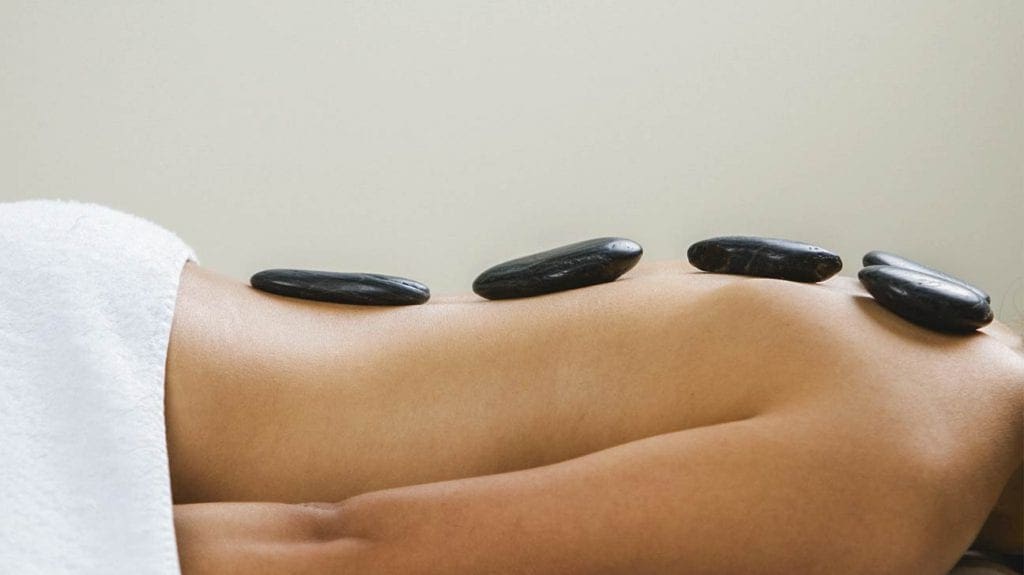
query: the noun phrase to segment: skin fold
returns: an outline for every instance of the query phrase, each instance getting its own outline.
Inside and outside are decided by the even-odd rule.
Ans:
[[[189,262],[183,271],[168,354],[166,382],[167,427],[179,548],[185,573],[702,573],[755,572],[946,573],[975,539],[981,547],[1020,554],[1020,475],[1024,402],[1024,354],[1019,336],[997,322],[970,336],[954,336],[923,330],[880,308],[853,278],[838,276],[818,285],[702,273],[681,261],[642,263],[614,283],[534,298],[488,302],[471,295],[436,296],[424,306],[369,308],[296,300],[268,294]]]

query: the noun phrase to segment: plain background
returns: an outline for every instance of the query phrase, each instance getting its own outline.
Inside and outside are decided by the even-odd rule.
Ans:
[[[865,250],[892,250],[954,273],[991,292],[998,319],[1020,327],[1024,309],[1024,1],[768,2],[302,2],[178,1],[0,2],[0,200],[49,197],[97,202],[144,216],[176,232],[198,251],[201,263],[244,281],[260,268],[285,267],[390,273],[425,281],[435,293],[466,292],[478,271],[505,259],[595,236],[622,235],[643,243],[648,259],[680,258],[691,242],[713,235],[742,234],[782,237],[815,243],[844,255],[847,275],[855,275]]]

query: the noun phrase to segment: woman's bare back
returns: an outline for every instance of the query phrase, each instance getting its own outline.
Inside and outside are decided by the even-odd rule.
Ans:
[[[642,265],[614,283],[526,300],[488,303],[472,296],[437,297],[424,306],[386,309],[331,305],[270,296],[191,264],[184,270],[168,358],[167,397],[171,467],[176,501],[339,501],[380,489],[535,468],[645,438],[727,423],[774,417],[806,425],[809,451],[843,447],[851,469],[891,466],[898,473],[900,457],[921,464],[954,484],[947,506],[976,510],[964,521],[978,523],[1021,458],[1020,428],[1024,369],[1019,339],[999,324],[970,336],[939,335],[909,324],[878,307],[852,278],[838,277],[818,285],[699,273],[681,261]]]

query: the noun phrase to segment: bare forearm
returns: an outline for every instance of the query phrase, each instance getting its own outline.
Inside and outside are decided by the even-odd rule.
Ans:
[[[467,573],[593,574],[758,572],[763,573],[942,573],[953,564],[981,523],[1000,486],[990,469],[966,475],[898,435],[898,428],[878,429],[824,408],[814,413],[781,413],[644,439],[558,464],[523,471],[390,489],[356,496],[336,504],[305,505],[222,503],[175,506],[180,546],[185,575],[241,572],[274,575],[286,573],[338,573],[421,575]],[[951,444],[935,446],[952,457]]]
[[[174,505],[175,527],[182,575],[294,575],[302,573],[317,574],[361,574],[359,559],[364,555],[366,541],[342,534],[337,505],[323,504],[319,506],[260,502],[233,502]]]
[[[931,464],[909,452],[879,451],[867,456],[860,449],[834,446],[844,433],[827,432],[786,418],[754,419],[650,438],[552,466],[500,475],[394,489],[355,497],[343,504],[347,529],[374,542],[368,553],[368,573],[432,574],[437,573],[631,574],[636,573],[941,573],[954,563],[985,515],[981,506],[963,507],[944,496]]]

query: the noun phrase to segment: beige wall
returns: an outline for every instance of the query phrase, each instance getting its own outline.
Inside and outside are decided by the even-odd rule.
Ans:
[[[770,235],[814,242],[840,252],[855,275],[862,253],[873,248],[897,251],[961,275],[992,293],[998,318],[1012,323],[1024,315],[1024,7],[1021,1],[765,2],[238,2],[28,2],[0,0],[0,198],[61,197],[100,202],[142,215],[176,231],[198,250],[202,263],[242,279],[266,266],[389,272],[421,279],[437,292],[466,291],[475,274],[495,261],[591,236],[619,234],[641,241],[651,259],[682,257],[689,242],[717,233]]]

